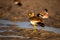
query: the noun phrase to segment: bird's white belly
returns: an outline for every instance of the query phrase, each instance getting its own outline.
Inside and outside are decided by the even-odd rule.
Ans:
[[[35,24],[39,21],[30,21],[30,23],[33,25],[37,25]]]

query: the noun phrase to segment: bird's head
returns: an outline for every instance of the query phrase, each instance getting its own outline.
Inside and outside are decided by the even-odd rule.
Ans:
[[[42,19],[48,18],[48,13],[46,12],[41,12],[40,15],[40,17],[44,18]]]
[[[39,14],[38,17],[44,18],[42,19],[48,18],[48,12],[46,8],[45,10],[43,10],[39,13],[37,14]]]

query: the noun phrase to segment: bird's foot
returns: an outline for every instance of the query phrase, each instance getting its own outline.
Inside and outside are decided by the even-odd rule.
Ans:
[[[37,30],[32,31],[35,33]]]
[[[34,31],[30,34],[33,34],[37,32],[37,30],[32,30]]]

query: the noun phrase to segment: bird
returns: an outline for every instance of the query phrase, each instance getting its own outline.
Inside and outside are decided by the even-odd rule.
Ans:
[[[44,20],[46,18],[48,18],[48,13],[46,8],[45,10],[44,10],[37,14],[37,17],[34,12],[28,14],[30,22],[33,26],[33,33],[37,31],[36,28],[38,26],[45,27]]]
[[[20,6],[22,6],[22,2],[21,4],[20,0],[14,0],[14,4]]]
[[[37,31],[36,28],[38,25],[42,27],[44,27],[45,26],[42,19],[34,15],[36,14],[33,12],[31,13],[29,13],[29,18],[30,22],[33,26],[33,33],[35,33]]]

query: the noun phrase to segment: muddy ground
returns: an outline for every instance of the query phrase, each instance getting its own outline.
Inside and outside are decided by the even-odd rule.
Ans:
[[[46,26],[50,26],[60,28],[60,0],[20,0],[20,1],[22,5],[23,6],[19,6],[14,4],[14,0],[0,0],[0,19],[8,20],[15,21],[29,21],[28,14],[28,13],[35,12],[36,14],[40,12],[42,10],[46,8],[47,10],[48,8],[49,18],[44,21],[44,23]],[[50,31],[42,30],[37,30],[37,32],[32,34],[33,29],[32,31],[32,29],[27,29],[19,28],[15,25],[8,25],[11,27],[1,27],[1,25],[5,25],[4,24],[0,24],[0,29],[1,30],[6,30],[2,32],[0,30],[0,36],[0,40],[60,40],[60,34],[55,33]],[[20,36],[24,36],[22,38],[20,37],[1,37],[4,36],[12,36],[10,35],[14,35],[17,36],[15,35]]]
[[[20,28],[15,26],[10,26],[10,27],[0,27],[0,30],[7,30],[3,32],[0,32],[0,40],[60,40],[60,34],[49,31],[46,31],[41,29],[40,30],[37,30],[37,32],[34,33],[32,33],[33,30],[29,28],[30,29]],[[22,37],[4,37],[4,36],[14,36],[15,35],[15,36],[22,36]],[[1,35],[3,35],[1,36]],[[3,37],[2,36],[3,36]]]

